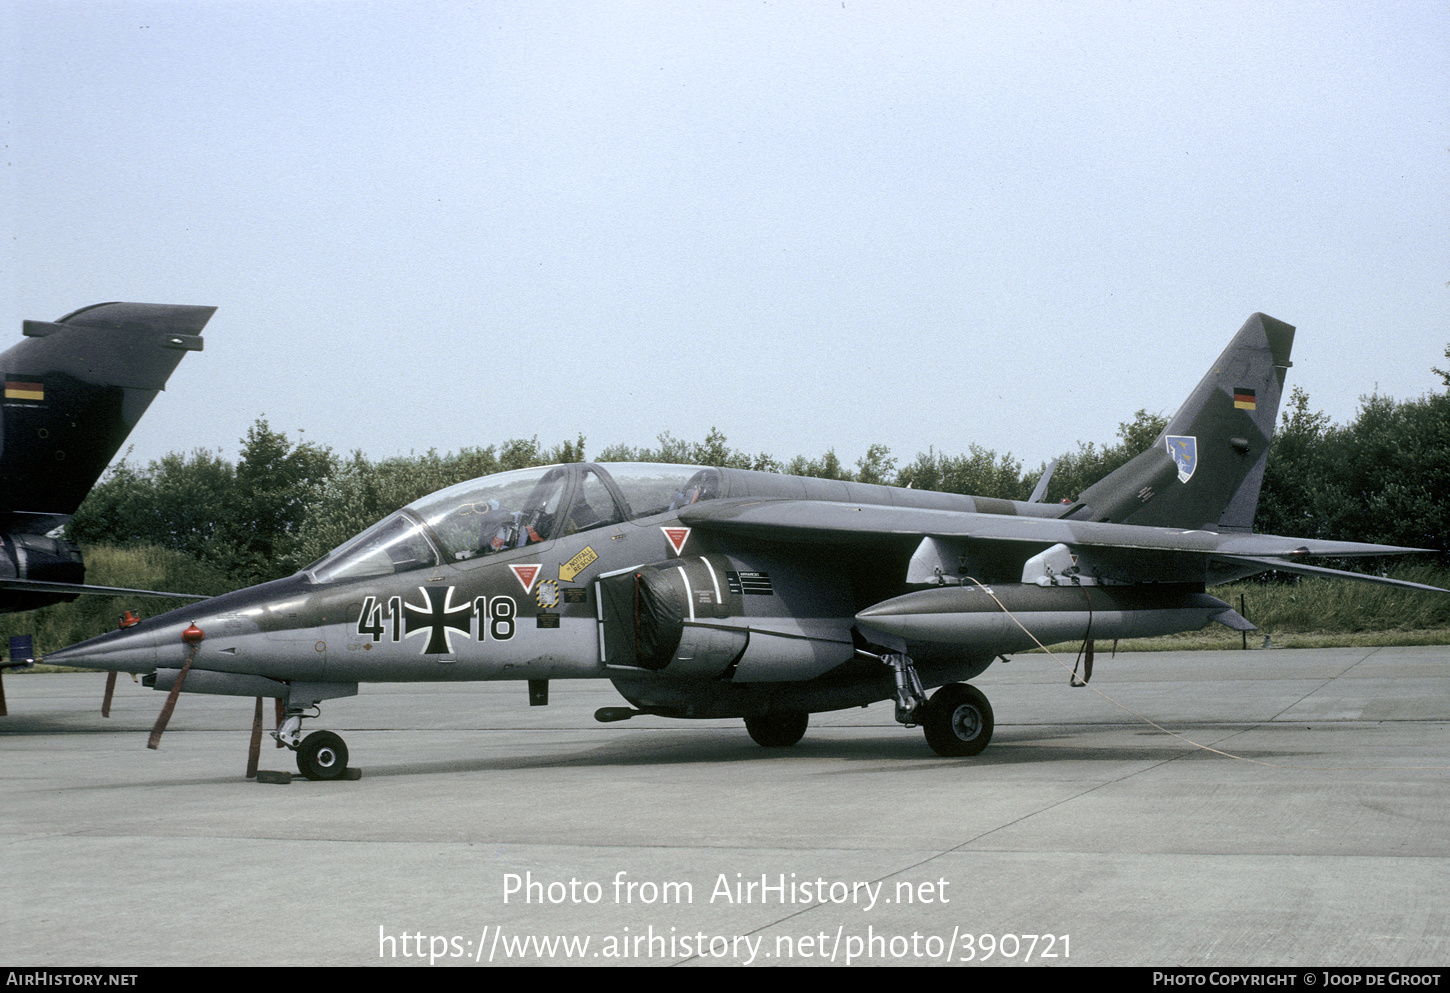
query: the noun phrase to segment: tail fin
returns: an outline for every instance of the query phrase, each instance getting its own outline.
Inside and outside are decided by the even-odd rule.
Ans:
[[[1080,494],[1079,505],[1066,515],[1076,519],[1224,531],[1251,531],[1293,341],[1294,327],[1257,312],[1251,316],[1173,418],[1153,446]]]
[[[0,354],[0,374],[5,384],[0,409],[3,431],[0,452],[0,511],[18,515],[15,530],[42,532],[55,525],[54,515],[72,515],[186,352],[203,348],[200,333],[216,309],[212,307],[126,303],[106,303],[84,308],[53,323],[24,321],[25,340]]]

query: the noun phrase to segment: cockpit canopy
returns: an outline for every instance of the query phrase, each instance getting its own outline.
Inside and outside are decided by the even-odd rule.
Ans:
[[[493,475],[448,487],[410,504],[334,550],[305,570],[316,583],[328,583],[390,574],[490,556],[588,530],[661,515],[721,495],[721,474],[717,469],[654,463],[579,464],[517,470]]]

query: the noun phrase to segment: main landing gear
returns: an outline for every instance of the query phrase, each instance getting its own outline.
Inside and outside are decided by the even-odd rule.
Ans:
[[[896,702],[895,714],[897,721],[907,726],[921,724],[928,744],[937,754],[946,757],[961,757],[979,754],[990,742],[994,729],[994,714],[984,693],[967,683],[956,683],[943,685],[927,700],[911,658],[905,654],[895,653],[879,657],[895,670]]]
[[[901,653],[875,655],[862,649],[861,653],[891,666],[895,676],[895,717],[898,722],[909,727],[920,725],[930,748],[943,757],[961,757],[977,755],[990,743],[995,725],[993,710],[985,694],[967,682],[942,685],[928,700],[911,658]],[[746,729],[755,743],[768,748],[790,747],[803,737],[810,721],[807,712],[778,712],[745,718]],[[595,717],[604,720],[620,719],[601,710]]]
[[[281,743],[295,752],[299,772],[309,780],[317,781],[346,778],[348,755],[348,749],[342,737],[330,731],[315,731],[302,738],[300,731],[301,719],[312,716],[299,709],[295,710],[289,707],[281,725],[272,735]]]
[[[994,730],[994,715],[987,697],[974,686],[966,683],[953,683],[940,687],[926,705],[921,715],[921,722],[928,745],[938,754],[947,757],[969,756],[979,754],[989,743]]]
[[[799,742],[807,730],[809,719],[808,712],[787,712],[745,718],[746,729],[753,740],[763,747],[789,747]]]

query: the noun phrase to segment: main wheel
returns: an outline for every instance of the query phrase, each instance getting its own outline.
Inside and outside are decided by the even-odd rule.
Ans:
[[[798,713],[781,713],[745,718],[746,728],[751,738],[758,744],[764,747],[786,747],[794,745],[802,738],[808,727],[809,714],[805,712]]]
[[[296,756],[299,772],[310,780],[329,780],[341,777],[347,766],[348,750],[344,740],[337,734],[327,731],[317,731],[306,736],[297,748]]]
[[[931,698],[926,706],[922,724],[927,743],[937,754],[948,757],[968,756],[980,753],[989,744],[994,728],[994,715],[986,696],[975,687],[965,683],[943,685]]]

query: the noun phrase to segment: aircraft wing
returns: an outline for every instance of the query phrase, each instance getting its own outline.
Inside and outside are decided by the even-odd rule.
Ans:
[[[0,579],[0,590],[9,590],[34,593],[51,593],[67,595],[83,594],[120,596],[125,595],[197,600],[211,599],[212,595],[191,594],[126,588],[119,588],[49,581],[22,579]]]
[[[884,540],[939,539],[963,546],[1015,544],[1040,550],[1059,545],[1104,556],[1121,572],[1141,563],[1154,581],[1165,581],[1162,564],[1187,556],[1202,563],[1205,559],[1237,569],[1240,576],[1273,569],[1327,575],[1434,590],[1439,588],[1301,564],[1304,558],[1380,556],[1433,551],[1428,549],[1235,532],[1219,532],[1036,517],[804,500],[746,501],[723,500],[696,504],[680,512],[682,523],[717,533],[768,540],[843,545],[870,544]]]

